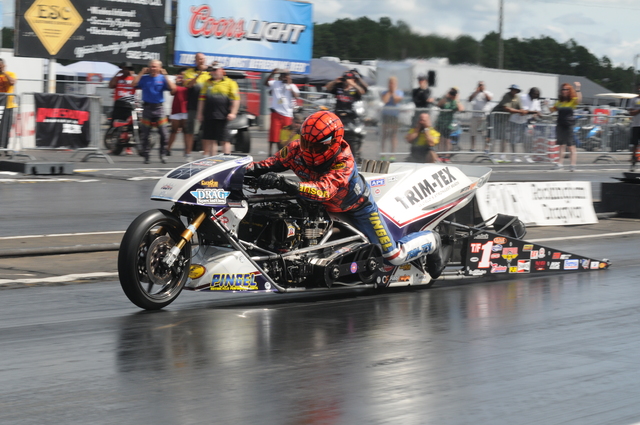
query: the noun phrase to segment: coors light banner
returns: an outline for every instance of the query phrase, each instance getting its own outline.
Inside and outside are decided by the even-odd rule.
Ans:
[[[36,146],[52,148],[61,147],[78,148],[87,147],[89,143],[90,127],[89,123],[90,113],[90,99],[85,96],[78,96],[58,94],[42,94],[34,93],[36,110]]]
[[[195,54],[202,51],[207,57],[207,64],[214,60],[222,63],[225,68],[268,72],[275,68],[288,68],[292,73],[309,74],[313,43],[312,4],[282,0],[243,0],[222,2],[211,0],[181,0],[178,4],[174,63],[178,65],[193,66],[195,62]]]
[[[164,0],[16,0],[16,31],[15,56],[76,60],[118,62],[128,61],[143,64],[152,59],[163,59],[167,41],[164,19]]]

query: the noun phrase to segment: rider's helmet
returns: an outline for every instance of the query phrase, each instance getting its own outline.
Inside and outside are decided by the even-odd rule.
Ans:
[[[309,115],[302,125],[301,130],[301,146],[303,158],[306,165],[312,169],[319,172],[331,165],[340,151],[344,135],[344,126],[338,116],[331,112],[327,111],[319,111]]]

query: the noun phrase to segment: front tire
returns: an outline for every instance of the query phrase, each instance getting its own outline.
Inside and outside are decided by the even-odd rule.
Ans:
[[[121,243],[118,258],[118,267],[119,279],[123,290],[130,301],[140,308],[148,310],[158,310],[168,305],[175,300],[182,290],[187,280],[190,266],[191,250],[191,245],[188,241],[171,267],[167,267],[163,260],[170,249],[175,246],[185,228],[184,224],[173,214],[164,210],[150,210],[137,217],[128,228]]]

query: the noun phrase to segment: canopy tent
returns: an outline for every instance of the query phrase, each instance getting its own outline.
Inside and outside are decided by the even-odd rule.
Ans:
[[[292,74],[292,80],[294,84],[300,84],[323,85],[341,76],[344,72],[348,71],[348,68],[336,62],[323,59],[312,59],[311,61],[310,74],[306,75]]]
[[[58,75],[75,75],[79,77],[87,77],[88,74],[101,74],[103,79],[111,79],[116,73],[120,71],[119,67],[110,63],[106,62],[81,61],[62,67],[61,65],[57,64]],[[63,73],[59,72],[61,67]]]

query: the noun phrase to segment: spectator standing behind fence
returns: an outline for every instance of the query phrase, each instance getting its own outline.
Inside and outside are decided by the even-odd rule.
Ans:
[[[132,108],[134,108],[135,96],[136,89],[133,83],[135,76],[133,72],[134,68],[132,62],[125,62],[120,65],[121,70],[109,81],[109,88],[114,90],[114,104],[112,110],[110,125],[112,128],[115,121],[127,121],[131,115]],[[126,147],[125,152],[129,155],[133,153],[130,147]]]
[[[195,67],[187,69],[184,74],[184,86],[188,89],[187,94],[187,120],[183,129],[185,149],[184,154],[187,161],[191,161],[191,154],[194,144],[194,135],[200,134],[200,123],[197,119],[197,115],[198,101],[203,84],[211,78],[207,70],[206,57],[203,53],[199,52],[195,54]]]
[[[398,121],[399,111],[398,107],[404,96],[404,92],[396,87],[398,84],[396,76],[390,76],[388,82],[388,89],[381,94],[382,101],[384,105],[382,112],[381,147],[381,152],[385,152],[385,145],[388,138],[391,143],[391,149],[389,159],[392,162],[396,160],[395,156],[395,152],[397,148],[397,141]],[[381,156],[382,161],[386,159],[384,156]]]
[[[164,108],[164,91],[169,91],[174,95],[176,86],[168,77],[167,72],[162,66],[162,62],[158,60],[151,60],[147,67],[143,68],[140,73],[134,79],[132,85],[142,90],[143,109],[140,129],[142,149],[141,154],[144,158],[144,163],[149,164],[150,149],[149,146],[149,138],[152,127],[156,127],[159,133],[160,137],[159,157],[162,164],[166,163],[164,158],[165,144],[167,140],[166,127],[168,120]]]
[[[283,127],[290,126],[292,122],[294,103],[294,99],[299,97],[299,91],[296,85],[292,83],[290,72],[288,70],[275,68],[271,72],[263,84],[271,89],[271,110],[268,154],[272,155],[272,145],[277,149],[280,138],[280,132]],[[277,72],[279,75],[278,80],[270,80]]]
[[[428,108],[434,104],[434,100],[432,97],[431,89],[429,88],[428,77],[424,75],[420,75],[418,78],[419,87],[413,89],[412,94],[412,99],[414,104],[416,108],[414,116],[412,122],[413,125],[416,125],[420,118],[420,116],[423,112],[427,112],[427,108]]]
[[[227,124],[236,118],[240,103],[239,85],[233,80],[225,76],[222,64],[214,61],[209,68],[210,79],[203,85],[199,99],[197,117],[203,123],[202,142],[205,157],[217,154],[218,144],[222,144],[223,153],[231,153],[230,135],[227,130]]]
[[[406,141],[411,144],[411,154],[408,160],[409,162],[428,163],[434,163],[439,162],[438,156],[434,150],[435,145],[438,143],[439,135],[433,128],[429,114],[424,112],[419,115],[418,122],[409,131],[405,137]]]
[[[555,165],[555,169],[562,169],[566,146],[569,146],[570,156],[570,171],[574,171],[576,166],[577,154],[574,137],[575,118],[574,111],[582,100],[581,91],[581,82],[575,82],[575,89],[571,84],[565,83],[561,85],[558,95],[558,99],[550,109],[558,112],[556,127],[556,140],[559,147],[559,158]]]
[[[488,103],[493,99],[493,94],[489,91],[485,89],[485,85],[483,81],[479,81],[476,90],[470,95],[468,99],[472,106],[473,111],[470,124],[470,134],[471,146],[470,148],[471,152],[475,152],[475,144],[476,136],[481,140],[485,140],[484,131],[486,120],[486,110]]]
[[[436,129],[440,134],[441,140],[440,147],[440,151],[451,151],[451,142],[450,138],[453,128],[454,116],[455,112],[464,111],[464,108],[462,104],[458,99],[459,95],[456,87],[450,89],[450,91],[438,101],[437,105],[440,109],[440,112],[436,121]],[[440,157],[442,162],[450,162],[450,154],[445,154]]]
[[[512,114],[510,120],[514,125],[515,128],[512,131],[512,144],[522,143],[523,145],[524,158],[526,162],[531,163],[535,162],[531,158],[530,153],[531,147],[529,143],[527,143],[526,132],[528,125],[532,122],[541,117],[540,89],[534,87],[529,90],[529,92],[520,96],[522,107],[527,113],[525,115],[517,114]],[[518,156],[514,157],[515,162],[521,162]]]
[[[11,128],[13,120],[13,113],[14,109],[17,105],[14,101],[14,96],[7,96],[5,109],[0,122],[2,126],[2,131],[0,134],[0,148],[7,148],[9,140]],[[3,59],[0,59],[0,93],[13,93],[17,79],[16,74],[5,69],[5,63]]]
[[[631,163],[630,170],[631,172],[635,171],[635,168],[638,161],[638,155],[640,155],[638,151],[638,147],[640,139],[640,84],[636,87],[639,94],[637,97],[630,100],[629,114],[634,118],[632,118],[630,139]]]
[[[497,113],[492,115],[491,123],[493,128],[491,135],[492,139],[501,141],[501,152],[504,152],[497,160],[497,162],[510,162],[506,157],[506,134],[509,121],[507,117],[509,118],[515,114],[525,115],[527,112],[522,107],[521,101],[518,95],[521,91],[518,85],[512,84],[508,89],[509,90],[503,97],[499,103],[493,108],[492,113]],[[515,144],[511,139],[512,150],[515,154]],[[512,114],[509,116],[501,113],[507,113]]]
[[[178,131],[182,130],[184,136],[184,130],[188,116],[187,107],[187,96],[188,88],[184,86],[184,74],[185,70],[181,69],[177,75],[175,80],[176,86],[172,104],[171,115],[169,116],[170,122],[170,134],[166,152],[167,156],[171,156],[171,149],[177,136]],[[185,160],[190,161],[192,157],[188,154],[185,154]]]

